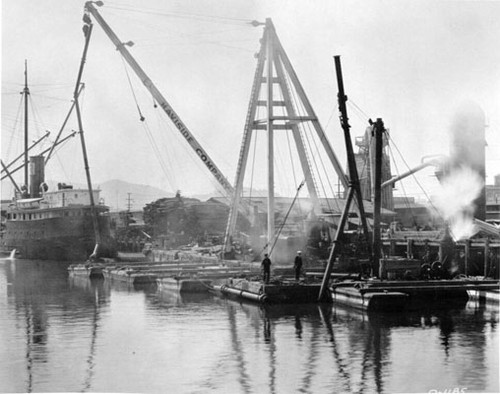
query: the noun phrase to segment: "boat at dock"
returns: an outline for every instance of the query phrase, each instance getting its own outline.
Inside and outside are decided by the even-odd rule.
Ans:
[[[74,189],[66,184],[57,190],[43,192],[41,196],[36,198],[24,198],[14,199],[8,208],[3,239],[3,248],[9,250],[16,249],[20,258],[31,259],[69,261],[86,260],[93,252],[96,242],[94,235],[91,207],[89,203],[89,191],[85,189]],[[98,222],[103,240],[100,246],[103,255],[113,256],[114,244],[110,231],[109,207],[102,205],[96,205],[95,209],[98,216]],[[99,191],[94,189],[94,199],[99,200]]]
[[[25,103],[25,140],[24,153],[12,162],[6,165],[2,162],[2,179],[9,177],[15,189],[15,195],[7,208],[5,226],[1,246],[5,250],[17,250],[19,258],[28,259],[70,261],[80,260],[84,261],[92,255],[96,257],[115,256],[115,243],[111,235],[109,209],[99,197],[100,190],[92,190],[88,168],[87,157],[80,116],[79,120],[80,136],[87,178],[88,187],[84,189],[58,182],[57,189],[51,191],[45,180],[45,167],[53,152],[55,147],[69,138],[58,139],[61,134],[73,108],[78,107],[78,97],[82,89],[79,79],[76,85],[73,103],[62,128],[52,146],[38,155],[28,157],[28,151],[36,145],[40,140],[28,148],[28,100],[29,92],[26,67],[25,72],[25,86],[23,92]],[[24,183],[20,188],[13,177],[14,171],[24,168]],[[24,155],[24,163],[13,170],[8,168]],[[76,131],[69,135],[74,136]]]

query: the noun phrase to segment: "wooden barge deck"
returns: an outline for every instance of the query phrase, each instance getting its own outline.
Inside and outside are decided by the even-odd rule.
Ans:
[[[321,285],[320,283],[299,283],[295,281],[282,280],[276,281],[266,284],[260,281],[243,279],[239,280],[231,279],[222,284],[213,286],[213,290],[216,294],[238,299],[243,299],[261,303],[269,303],[274,304],[281,303],[285,304],[294,303],[314,303],[318,302],[318,296]],[[323,302],[331,302],[331,298],[328,294]]]
[[[237,261],[215,260],[211,257],[198,259],[174,260],[169,258],[165,261],[106,261],[98,263],[73,265],[68,268],[71,276],[100,277],[112,282],[120,282],[132,285],[157,285],[159,290],[186,293],[211,292],[228,297],[262,303],[276,304],[299,303],[317,303],[320,290],[319,271],[306,272],[305,281],[298,282],[290,279],[290,267],[274,267],[275,278],[268,284],[263,284],[256,276],[260,271],[258,264]],[[471,299],[499,304],[499,280],[472,279],[474,278],[447,280],[358,280],[351,275],[331,273],[332,283],[326,301],[363,310],[399,311],[410,308],[418,302],[424,303],[447,300],[466,300]]]
[[[471,279],[466,278],[453,280],[427,280],[405,281],[401,280],[391,281],[362,281],[337,283],[332,286],[332,297],[334,302],[344,305],[366,310],[378,310],[393,311],[416,308],[420,306],[457,301],[467,302],[473,296],[489,298],[489,294],[498,294],[499,288],[499,280]]]

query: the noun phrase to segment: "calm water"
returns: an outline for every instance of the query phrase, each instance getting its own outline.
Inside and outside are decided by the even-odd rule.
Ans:
[[[430,392],[460,390],[468,392],[499,392],[499,355],[498,306],[483,306],[473,303],[443,310],[430,310],[407,314],[368,314],[332,306],[295,306],[264,308],[208,296],[181,297],[149,290],[138,290],[101,281],[68,279],[66,264],[52,262],[0,260],[0,392],[116,392],[197,393],[217,392],[230,393],[352,393]]]

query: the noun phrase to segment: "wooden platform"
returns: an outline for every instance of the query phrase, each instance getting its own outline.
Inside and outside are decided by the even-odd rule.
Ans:
[[[337,287],[332,290],[332,297],[333,303],[341,305],[348,306],[367,311],[402,311],[407,305],[409,296],[405,293],[393,291],[373,292],[362,292],[360,289],[353,287]]]
[[[394,311],[432,305],[439,303],[443,305],[459,300],[466,302],[470,296],[485,297],[488,293],[493,299],[499,290],[499,280],[469,279],[458,279],[456,280],[397,281],[382,281],[381,280],[342,282],[332,285],[332,300],[340,304],[366,310],[379,310]]]
[[[103,269],[104,278],[111,281],[122,281],[134,284],[157,283],[158,279],[171,278],[178,278],[198,280],[200,279],[221,280],[227,278],[233,278],[241,276],[250,275],[250,271],[244,270],[236,270],[228,268],[182,268],[184,269],[161,267],[151,267],[143,269],[134,269],[127,267],[116,269]]]
[[[217,294],[228,296],[232,298],[243,299],[261,303],[281,304],[282,303],[317,303],[321,286],[320,282],[311,284],[305,283],[298,283],[294,281],[275,281],[269,284],[265,284],[260,281],[251,281],[243,279],[241,280],[228,280],[225,284],[212,286]],[[324,302],[331,302],[330,294],[329,293]]]
[[[156,284],[157,279],[178,277],[182,276],[188,279],[190,278],[221,279],[254,275],[257,271],[250,265],[239,265],[235,264],[227,265],[204,261],[202,262],[183,261],[179,260],[173,261],[156,262],[144,261],[121,261],[107,260],[100,262],[77,264],[73,264],[68,267],[68,271],[71,277],[77,276],[93,278],[103,278],[110,281],[123,282],[134,285]]]

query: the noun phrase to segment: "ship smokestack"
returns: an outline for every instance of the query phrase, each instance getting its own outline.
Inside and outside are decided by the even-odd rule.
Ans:
[[[36,198],[41,196],[41,186],[44,181],[44,169],[45,165],[44,158],[41,154],[40,156],[31,156],[29,165],[30,169],[30,198]]]

